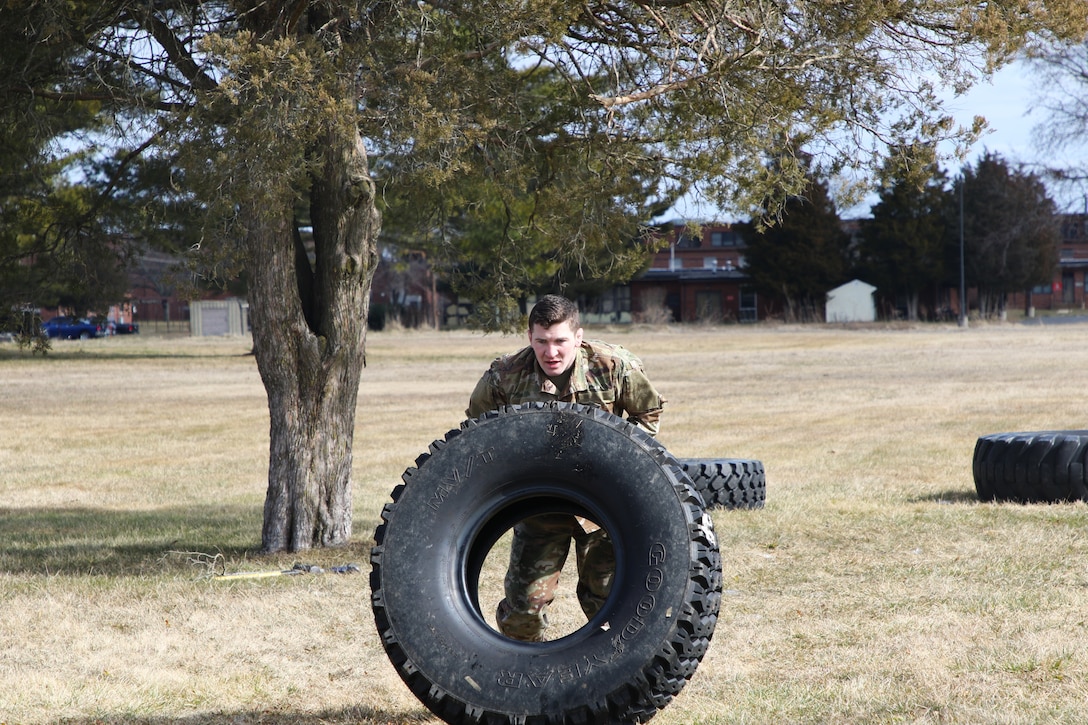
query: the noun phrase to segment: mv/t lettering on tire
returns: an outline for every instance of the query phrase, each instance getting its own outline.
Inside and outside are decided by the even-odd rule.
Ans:
[[[978,438],[974,452],[972,468],[977,493],[981,501],[1009,501],[1025,503],[1088,500],[1088,431],[1041,431],[991,434]]]
[[[707,649],[716,624],[721,592],[721,563],[710,518],[679,464],[656,440],[632,424],[599,409],[564,403],[532,403],[490,412],[435,441],[404,474],[383,511],[372,554],[372,603],[377,629],[387,653],[402,679],[425,706],[448,723],[515,723],[521,725],[645,722],[670,701],[692,676]],[[611,590],[601,610],[582,627],[554,641],[528,643],[506,638],[492,626],[493,611],[483,611],[478,595],[481,567],[491,547],[514,523],[538,513],[564,513],[588,518],[609,531],[617,565]],[[572,560],[563,577],[576,578]]]

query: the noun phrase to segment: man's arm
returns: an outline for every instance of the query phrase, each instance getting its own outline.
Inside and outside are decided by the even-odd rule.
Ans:
[[[656,436],[660,426],[660,417],[666,400],[657,392],[640,365],[634,364],[623,377],[620,393],[620,402],[629,420],[643,428],[652,435]]]
[[[498,408],[506,402],[498,400],[498,391],[493,382],[493,371],[489,368],[477,383],[470,396],[469,403],[466,413],[467,418],[476,418],[485,413]]]

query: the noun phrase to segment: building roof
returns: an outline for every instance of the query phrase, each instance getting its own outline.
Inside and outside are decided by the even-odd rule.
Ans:
[[[852,289],[862,290],[871,294],[873,292],[877,290],[877,287],[857,279],[855,279],[834,288],[827,293],[829,296],[841,291],[846,291]]]
[[[717,268],[684,268],[672,270],[657,268],[651,268],[637,279],[639,280],[674,281],[745,281],[749,279],[748,275],[734,267],[721,267]]]

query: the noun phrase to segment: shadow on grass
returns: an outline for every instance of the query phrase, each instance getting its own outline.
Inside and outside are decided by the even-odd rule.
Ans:
[[[121,511],[87,508],[0,508],[0,571],[13,574],[135,576],[167,573],[172,569],[192,569],[192,562],[170,552],[198,552],[231,560],[254,555],[260,543],[261,513],[259,508],[244,506],[200,507],[200,506],[142,511]]]
[[[913,503],[962,504],[969,503],[975,504],[979,503],[977,492],[972,489],[951,489],[944,491],[920,496],[909,499]]]
[[[0,508],[0,572],[12,574],[121,577],[134,576],[221,574],[234,569],[289,569],[298,562],[327,568],[347,563],[367,563],[372,540],[369,530],[358,531],[352,543],[344,547],[315,549],[302,553],[263,554],[259,551],[263,513],[260,506],[223,505],[166,508],[147,511],[122,511],[87,508]]]
[[[272,725],[398,725],[405,723],[425,723],[438,722],[434,715],[423,709],[409,712],[386,712],[367,707],[349,707],[351,708],[314,713],[254,711],[224,712],[212,712],[180,717],[159,716],[144,718],[125,716],[97,716],[89,718],[66,719],[54,721],[57,725],[247,725],[253,724]]]

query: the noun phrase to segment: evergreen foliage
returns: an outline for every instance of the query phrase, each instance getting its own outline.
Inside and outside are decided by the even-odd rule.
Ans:
[[[753,222],[740,224],[738,228],[747,246],[745,254],[746,270],[759,292],[783,302],[787,319],[804,321],[823,320],[827,292],[848,280],[852,268],[850,236],[845,232],[826,182],[811,175],[805,193],[788,196],[776,219],[768,212]]]
[[[1007,294],[1050,283],[1058,261],[1058,252],[1061,236],[1056,207],[1040,178],[1036,174],[1012,167],[997,154],[987,153],[972,167],[966,167],[955,183],[946,208],[949,254],[958,253],[958,230],[959,196],[962,185],[966,283],[968,287],[977,288],[979,312],[984,317],[1004,312]]]
[[[921,166],[921,174],[902,162],[921,151],[931,158],[931,150],[907,146],[891,150],[883,168],[878,202],[872,207],[872,219],[862,220],[861,227],[858,276],[877,287],[879,296],[891,305],[903,304],[908,320],[919,320],[920,301],[926,292],[935,294],[938,285],[946,280],[946,178],[935,162]],[[941,307],[937,299],[929,299],[931,312]]]

